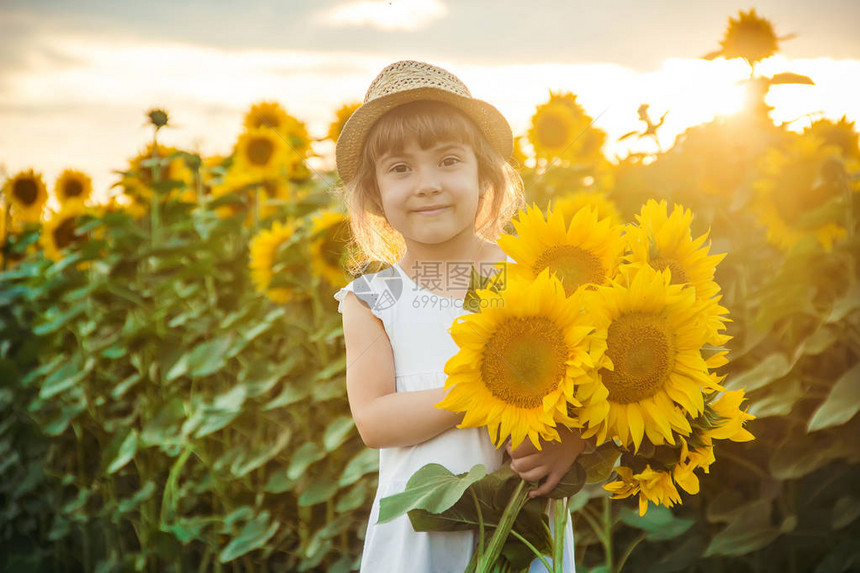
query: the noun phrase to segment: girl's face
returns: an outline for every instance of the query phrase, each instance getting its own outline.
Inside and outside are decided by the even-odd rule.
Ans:
[[[388,153],[379,158],[375,166],[376,176],[384,212],[389,223],[402,234],[408,245],[410,241],[426,244],[439,244],[473,235],[480,194],[477,158],[469,145],[452,142],[440,142],[428,150],[422,150],[414,138],[407,142],[400,154]]]

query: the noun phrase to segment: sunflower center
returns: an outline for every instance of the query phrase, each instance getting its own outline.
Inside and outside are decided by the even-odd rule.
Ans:
[[[38,189],[35,181],[28,179],[22,179],[15,182],[13,193],[21,202],[28,206],[34,203],[38,194]]]
[[[676,259],[665,257],[658,257],[650,260],[650,266],[659,272],[669,268],[671,272],[671,284],[682,284],[688,281],[686,274],[682,266]]]
[[[508,404],[523,408],[535,408],[541,406],[543,397],[556,389],[565,375],[568,350],[563,333],[553,321],[545,317],[508,318],[499,326],[486,345],[482,357],[482,380],[489,391],[497,398]]]
[[[274,144],[268,138],[253,138],[249,143],[247,150],[247,156],[249,161],[256,166],[263,166],[267,165],[274,152],[275,148]]]
[[[75,217],[70,217],[66,219],[56,227],[53,233],[54,242],[58,249],[61,249],[72,244],[80,241],[83,237],[75,235]]]
[[[67,182],[64,188],[64,192],[66,197],[75,197],[80,196],[83,192],[83,186],[80,182],[76,180],[72,180]]]
[[[543,252],[535,262],[532,269],[535,275],[539,274],[543,269],[549,267],[551,272],[555,272],[562,283],[568,297],[580,286],[587,283],[602,284],[605,278],[605,270],[599,258],[593,252],[571,245],[554,245]]]
[[[547,114],[537,119],[536,132],[538,140],[546,147],[562,147],[569,141],[569,129],[567,124],[559,117],[553,114]]]
[[[603,370],[602,379],[609,392],[609,400],[618,403],[629,403],[641,401],[654,395],[662,388],[674,366],[675,349],[672,334],[667,320],[659,316],[636,312],[622,315],[613,321],[608,330],[606,355],[613,361],[614,371]]]

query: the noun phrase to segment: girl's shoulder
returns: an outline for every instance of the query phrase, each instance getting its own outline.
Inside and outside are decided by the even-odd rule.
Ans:
[[[377,317],[382,318],[383,313],[392,308],[404,292],[405,288],[402,277],[394,266],[390,265],[379,270],[362,274],[340,289],[333,295],[338,302],[338,312],[343,313],[343,304],[348,292],[353,292]]]

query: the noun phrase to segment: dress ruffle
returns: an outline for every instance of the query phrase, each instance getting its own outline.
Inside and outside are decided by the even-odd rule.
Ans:
[[[359,300],[362,300],[358,293],[355,292],[354,285],[354,281],[337,291],[333,296],[338,301],[338,305],[337,309],[339,313],[343,314],[343,304],[348,292],[353,292]],[[372,304],[366,304],[371,311],[376,317],[381,319],[381,314]]]

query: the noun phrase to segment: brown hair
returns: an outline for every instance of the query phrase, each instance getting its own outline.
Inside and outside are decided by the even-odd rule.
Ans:
[[[408,139],[415,137],[424,151],[440,141],[451,141],[471,146],[477,159],[479,184],[485,191],[479,202],[475,226],[477,234],[487,240],[495,242],[515,213],[525,205],[523,182],[518,172],[490,145],[472,120],[452,106],[442,102],[427,100],[421,100],[398,106],[384,115],[371,127],[363,146],[356,175],[337,189],[349,212],[352,237],[350,242],[352,255],[348,264],[350,273],[357,276],[375,263],[394,263],[405,253],[405,243],[401,234],[390,225],[384,215],[375,170],[376,160],[387,153],[402,151]]]

